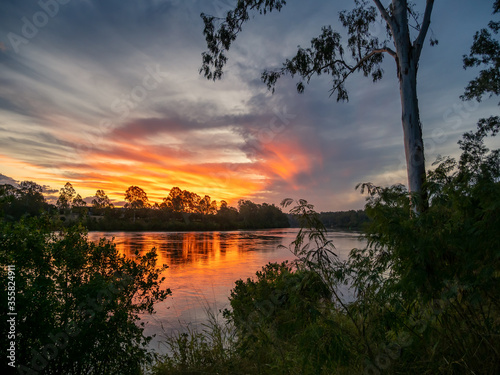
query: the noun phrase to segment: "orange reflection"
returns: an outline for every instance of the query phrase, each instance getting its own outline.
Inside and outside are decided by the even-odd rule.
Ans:
[[[89,233],[89,239],[95,241],[104,236],[111,240],[110,234],[115,237],[114,242],[119,252],[132,259],[136,257],[134,252],[138,251],[141,256],[153,248],[157,250],[158,257],[157,266],[165,264],[169,266],[163,275],[169,280],[173,275],[182,273],[184,278],[188,274],[191,283],[202,286],[209,274],[219,277],[226,277],[233,281],[249,272],[248,259],[257,257],[270,251],[274,252],[284,239],[281,235],[260,234],[256,232],[235,231],[233,232],[183,232],[179,233],[169,232],[165,233],[155,232],[108,233],[94,232]],[[258,268],[250,269],[254,273]]]
[[[172,295],[162,302],[155,305],[156,314],[152,317],[146,314],[141,317],[146,323],[146,334],[158,334],[156,341],[162,341],[162,332],[184,332],[186,327],[202,329],[207,321],[206,308],[215,313],[229,306],[228,298],[236,280],[255,276],[256,272],[269,262],[281,262],[285,260],[293,260],[294,256],[286,249],[278,248],[278,245],[288,245],[295,239],[298,229],[291,228],[256,231],[202,232],[186,232],[182,233],[168,232],[89,232],[89,240],[96,241],[103,236],[109,239],[114,236],[117,247],[121,254],[132,257],[137,249],[141,255],[155,247],[158,252],[158,265],[166,264],[170,267],[162,273],[165,278],[164,286],[172,289]],[[329,235],[334,242],[341,259],[345,259],[351,248],[360,246],[354,234],[342,235],[330,231]]]

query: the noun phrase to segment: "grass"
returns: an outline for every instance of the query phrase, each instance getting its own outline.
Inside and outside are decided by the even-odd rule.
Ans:
[[[153,375],[222,374],[241,374],[238,364],[234,360],[235,357],[236,335],[234,327],[221,321],[221,316],[208,307],[206,307],[205,312],[207,316],[207,323],[203,323],[201,331],[186,326],[185,332],[180,332],[165,334],[165,344],[169,353],[159,359],[153,370]]]

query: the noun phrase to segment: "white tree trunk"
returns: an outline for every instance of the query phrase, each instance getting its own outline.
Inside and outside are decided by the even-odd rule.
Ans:
[[[404,142],[408,179],[408,187],[410,192],[421,192],[423,184],[425,180],[425,167],[424,148],[422,136],[422,130],[420,120],[416,84],[417,67],[415,62],[410,61],[409,66],[401,70],[400,81],[400,91],[402,110],[402,122],[404,137]]]
[[[407,1],[403,0],[398,1],[394,0],[393,3],[395,7],[394,18],[396,23],[393,34],[396,47],[397,59],[398,77],[400,85],[400,94],[402,110],[402,124],[404,136],[404,144],[407,167],[408,187],[410,193],[421,193],[426,176],[425,171],[424,145],[422,135],[422,129],[420,120],[417,93],[417,78],[418,62],[420,55],[420,50],[416,50],[419,46],[414,46],[411,44],[407,18]],[[426,198],[422,196],[420,202],[412,202],[414,212],[419,212],[425,209],[426,202]]]

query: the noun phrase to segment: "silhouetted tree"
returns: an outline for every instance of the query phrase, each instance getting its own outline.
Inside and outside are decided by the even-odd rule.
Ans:
[[[228,207],[228,205],[226,201],[225,200],[221,200],[220,205],[220,210],[225,209],[229,208]]]
[[[71,209],[73,201],[76,196],[76,192],[71,183],[67,182],[64,187],[60,190],[60,194],[56,204],[59,209],[61,210],[65,210],[66,211]]]
[[[136,217],[136,209],[146,208],[150,206],[149,201],[147,195],[143,189],[137,186],[130,186],[125,193],[125,199],[128,203],[125,204],[125,208],[132,209],[133,213],[133,220],[135,223]]]
[[[17,188],[9,184],[0,185],[0,216],[10,221],[11,220],[15,221],[24,216],[38,216],[49,207],[48,206],[42,193],[43,187],[32,181],[22,181]]]
[[[229,207],[226,201],[222,200],[218,211],[216,215],[216,219],[222,229],[228,230],[231,229],[236,229],[239,227],[237,223],[240,222],[240,217],[239,213],[237,209],[233,207]]]
[[[103,190],[97,190],[96,192],[95,199],[92,200],[92,207],[98,212],[101,210],[106,209],[110,209],[114,208],[114,205],[113,205],[108,197]]]
[[[18,219],[19,206],[19,202],[20,194],[19,189],[9,184],[0,185],[0,216],[6,219],[13,220]]]
[[[494,38],[493,34],[497,36],[500,29],[500,22],[490,21],[487,28],[483,28],[475,34],[473,44],[471,47],[469,55],[463,55],[464,69],[472,67],[480,67],[485,68],[479,72],[478,77],[469,82],[461,99],[468,100],[475,99],[480,101],[485,94],[500,95],[500,44],[499,40]],[[495,0],[493,7],[493,14],[500,13],[500,0]]]
[[[24,181],[20,183],[19,189],[21,196],[21,198],[24,204],[24,209],[25,213],[32,215],[37,215],[45,209],[46,203],[45,199],[43,195],[43,187],[40,185],[32,181]]]
[[[81,215],[86,214],[87,211],[86,206],[87,208],[87,203],[83,200],[80,194],[77,194],[75,198],[73,200],[73,204],[72,204],[74,212],[75,211]]]
[[[218,201],[214,200],[210,203],[209,214],[211,215],[215,215],[217,212],[218,211],[217,202]]]
[[[150,206],[149,201],[147,195],[143,189],[137,186],[130,186],[125,193],[125,199],[128,203],[125,204],[125,208],[131,208],[135,209],[148,207]]]
[[[331,228],[354,229],[361,229],[361,228],[365,222],[366,224],[369,220],[365,212],[362,210],[355,211],[353,210],[348,211],[326,212],[322,212],[319,214],[319,218],[326,228]]]
[[[204,198],[201,199],[198,205],[198,212],[204,215],[208,215],[211,211],[211,198],[207,195],[205,195]]]
[[[422,196],[414,201],[413,208],[416,212],[426,208],[426,200],[422,188],[425,181],[425,168],[424,149],[417,94],[417,72],[421,53],[430,23],[434,0],[426,0],[425,10],[420,20],[413,4],[405,0],[393,0],[389,6],[384,6],[380,0],[373,0],[374,6],[369,6],[368,0],[354,0],[353,10],[340,12],[339,20],[349,35],[346,45],[342,41],[341,35],[330,26],[323,27],[320,35],[312,39],[310,48],[299,48],[295,56],[285,61],[281,70],[263,71],[262,78],[269,88],[273,90],[278,79],[284,75],[298,76],[302,79],[297,84],[297,92],[303,92],[306,85],[314,75],[328,74],[332,77],[332,94],[337,93],[337,101],[348,101],[348,94],[345,83],[349,76],[357,71],[377,82],[382,78],[383,72],[381,65],[385,54],[391,56],[395,60],[401,100],[403,128],[409,191]],[[201,13],[205,26],[203,33],[206,39],[208,50],[202,54],[202,66],[200,71],[206,78],[216,80],[221,78],[227,59],[226,53],[242,29],[242,25],[249,20],[251,11],[256,11],[263,15],[274,10],[280,11],[285,4],[286,0],[239,0],[235,8],[227,13],[225,19]],[[388,38],[383,41],[371,33],[370,26],[381,19],[387,25]],[[433,46],[437,41],[431,38],[430,42]],[[414,29],[417,35],[412,35]]]
[[[270,205],[266,203],[260,204],[256,204],[248,200],[240,200],[238,203],[240,219],[243,221],[243,226],[247,228],[252,228],[256,229],[263,228],[274,228],[289,227],[289,222],[287,217],[279,208],[274,205]]]
[[[184,205],[182,191],[179,187],[173,187],[170,191],[168,196],[167,197],[163,199],[163,203],[161,204],[161,208],[170,210],[174,212],[182,212]]]
[[[256,219],[258,208],[257,204],[254,203],[249,200],[238,200],[238,206],[239,214],[245,226],[250,227],[254,227],[258,224]]]
[[[198,205],[200,204],[201,198],[198,194],[185,190],[183,191],[182,192],[183,212],[194,213],[198,211]]]

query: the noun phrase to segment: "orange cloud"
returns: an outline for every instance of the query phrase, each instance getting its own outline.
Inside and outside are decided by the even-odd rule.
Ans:
[[[314,164],[322,165],[322,159],[320,155],[317,155],[307,150],[296,140],[289,140],[285,143],[272,142],[262,145],[262,158],[260,165],[263,171],[269,176],[277,176],[287,183],[296,190],[300,188],[296,178],[301,174],[307,174],[311,172]]]
[[[181,145],[150,145],[134,140],[108,138],[95,147],[79,153],[75,152],[72,158],[54,162],[55,169],[45,170],[35,166],[4,157],[1,162],[13,167],[2,172],[6,175],[21,180],[29,179],[59,189],[68,181],[72,183],[77,192],[84,197],[92,197],[98,189],[103,189],[114,202],[123,202],[125,190],[133,184],[144,189],[151,201],[160,203],[172,187],[176,186],[202,195],[206,194],[219,201],[223,199],[234,205],[241,198],[249,199],[272,187],[274,183],[283,181],[295,190],[301,187],[297,177],[310,173],[315,164],[321,163],[321,157],[312,154],[298,140],[288,137],[272,142],[262,144],[253,162],[236,148],[230,150],[240,162],[223,162],[228,159],[223,150],[204,144],[191,151]],[[19,170],[21,163],[23,171],[30,171],[23,175]]]
[[[201,195],[208,194],[213,199],[219,200],[223,199],[233,204],[240,198],[250,196],[264,187],[262,182],[249,179],[245,174],[246,167],[224,163],[196,164],[189,164],[189,156],[182,152],[178,157],[164,148],[157,149],[126,144],[122,142],[111,152],[96,151],[88,154],[80,163],[66,164],[65,168],[71,170],[73,175],[78,182],[74,187],[79,192],[78,187],[86,189],[86,194],[93,195],[97,189],[103,189],[114,201],[122,201],[125,190],[132,185],[137,185],[144,189],[151,201],[160,202],[167,196],[170,189],[175,186],[192,191]]]

